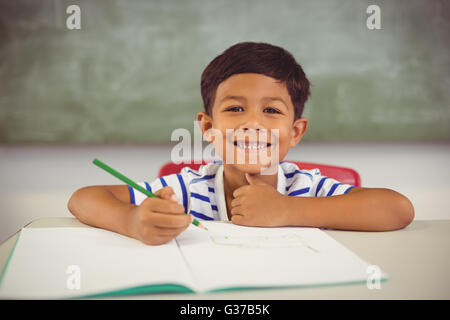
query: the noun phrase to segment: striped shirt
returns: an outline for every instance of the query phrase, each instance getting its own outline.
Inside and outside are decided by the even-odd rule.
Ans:
[[[166,186],[171,186],[177,197],[180,204],[184,206],[186,212],[190,213],[197,218],[203,220],[219,220],[228,221],[223,182],[223,165],[221,160],[216,160],[200,167],[197,171],[185,166],[178,174],[173,174],[158,178],[149,183],[145,181],[140,183],[141,186],[154,193],[158,190]],[[284,195],[290,196],[313,197],[322,197],[346,194],[346,193],[355,186],[344,184],[330,177],[322,176],[319,169],[302,170],[295,164],[288,162],[280,162],[278,169],[278,174],[277,191]],[[139,205],[148,197],[132,187],[129,187],[130,197],[131,204]]]

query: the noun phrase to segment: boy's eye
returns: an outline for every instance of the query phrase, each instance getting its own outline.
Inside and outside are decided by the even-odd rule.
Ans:
[[[264,110],[264,111],[268,110],[268,113],[282,113],[280,112],[276,109],[269,107],[265,109]]]
[[[233,106],[225,110],[228,111],[240,111],[237,109],[242,109],[243,111],[243,108],[239,106]]]

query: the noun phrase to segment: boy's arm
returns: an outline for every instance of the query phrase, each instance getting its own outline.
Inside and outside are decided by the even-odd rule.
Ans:
[[[379,188],[353,188],[347,194],[327,197],[314,198],[302,197],[287,197],[285,200],[287,204],[287,209],[284,214],[284,219],[287,225],[308,226],[334,229],[368,231],[386,231],[400,229],[405,227],[412,222],[414,215],[414,208],[409,199],[397,192],[389,189]]]
[[[184,214],[184,207],[179,204],[172,188],[167,186],[156,191],[155,194],[160,198],[148,197],[139,205],[130,204],[130,200],[128,186],[123,186],[91,186],[82,188],[78,190],[73,194],[68,203],[68,208],[73,215],[77,217],[80,221],[86,224],[116,232],[131,237],[135,238],[147,244],[157,245],[165,243],[171,240],[187,228],[192,221],[193,216]]]
[[[68,203],[68,208],[70,212],[82,222],[92,226],[110,230],[131,237],[133,236],[130,227],[131,210],[135,207],[130,201],[128,188],[125,184],[118,186],[90,186],[79,189],[73,194]]]
[[[250,226],[305,226],[346,230],[371,231],[385,231],[394,230],[406,227],[414,219],[414,208],[408,198],[393,190],[381,188],[352,188],[347,194],[325,197],[299,197],[283,195],[271,186],[258,179],[249,180],[250,184],[239,188],[234,191],[231,206],[232,223]]]

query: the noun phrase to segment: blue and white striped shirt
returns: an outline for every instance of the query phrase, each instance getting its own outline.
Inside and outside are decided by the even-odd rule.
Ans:
[[[144,181],[138,184],[154,193],[158,190],[166,186],[172,187],[179,201],[185,207],[185,212],[189,212],[197,218],[203,220],[219,220],[228,221],[223,182],[223,166],[222,161],[216,160],[200,167],[197,171],[187,167],[183,168],[178,174],[173,174],[158,178],[150,183]],[[347,184],[343,184],[333,178],[322,176],[319,169],[303,170],[299,169],[297,165],[289,162],[280,162],[278,169],[278,176],[277,191],[284,195],[292,196],[311,197],[319,197],[332,196],[345,194],[354,186]],[[139,205],[148,197],[132,187],[129,187],[131,204]]]

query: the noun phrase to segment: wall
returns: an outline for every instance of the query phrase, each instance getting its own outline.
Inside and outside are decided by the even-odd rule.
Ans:
[[[312,84],[312,97],[304,110],[311,123],[304,141],[414,141],[449,140],[450,136],[450,56],[450,4],[445,1],[244,1],[240,0],[212,1],[103,1],[31,1],[0,1],[0,144],[115,144],[168,143],[173,129],[182,127],[193,131],[195,114],[203,109],[200,91],[200,75],[210,60],[230,46],[241,41],[262,41],[281,46],[290,51],[302,65]],[[66,7],[77,3],[81,9],[81,30],[67,30],[66,25]],[[381,30],[369,30],[366,26],[368,4],[378,4],[381,9]]]

